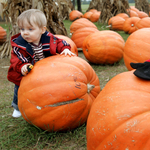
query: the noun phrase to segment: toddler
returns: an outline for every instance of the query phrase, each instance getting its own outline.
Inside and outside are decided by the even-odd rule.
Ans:
[[[70,51],[71,48],[69,44],[65,41],[56,37],[51,33],[47,31],[46,30],[47,21],[45,16],[43,12],[37,9],[29,9],[20,14],[17,19],[17,23],[20,30],[20,33],[15,35],[11,37],[11,41],[12,49],[10,62],[11,64],[8,71],[8,77],[7,75],[8,80],[14,83],[15,84],[14,91],[14,95],[12,105],[14,109],[12,116],[14,117],[18,117],[22,116],[18,108],[18,90],[20,83],[21,80],[23,76],[27,75],[28,72],[27,67],[32,64],[33,65],[38,61],[39,61],[47,57],[54,55],[56,55],[56,53],[68,55],[76,55]]]

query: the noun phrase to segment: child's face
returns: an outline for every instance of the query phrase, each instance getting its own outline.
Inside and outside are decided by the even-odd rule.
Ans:
[[[31,24],[33,25],[30,25],[26,19],[25,19],[23,23],[23,26],[19,26],[21,34],[21,35],[23,38],[25,40],[29,43],[33,43],[37,45],[39,44],[41,37],[41,35],[45,32],[46,28],[47,27],[39,28],[31,19]]]

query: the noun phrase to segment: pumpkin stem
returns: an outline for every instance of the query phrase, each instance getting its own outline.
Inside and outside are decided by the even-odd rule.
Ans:
[[[106,28],[111,28],[112,26],[113,25],[110,25],[106,26]]]
[[[92,85],[88,83],[87,86],[87,92],[90,93],[90,92],[95,86],[96,85]]]

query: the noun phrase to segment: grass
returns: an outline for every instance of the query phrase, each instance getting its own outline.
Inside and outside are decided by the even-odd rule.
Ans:
[[[85,124],[78,128],[74,130],[63,133],[52,133],[46,132],[27,123],[22,117],[17,119],[12,118],[12,112],[13,110],[11,106],[12,99],[13,95],[13,91],[14,85],[10,82],[7,79],[7,72],[8,68],[3,68],[4,66],[8,66],[10,65],[9,60],[9,58],[3,58],[5,59],[0,59],[0,70],[1,68],[0,76],[0,149],[10,149],[14,150],[27,149],[32,149],[39,150],[43,149],[60,150],[86,150],[86,124]],[[92,66],[96,73],[99,79],[100,83],[101,89],[103,89],[109,80],[118,74],[127,70],[122,59],[121,61],[113,65],[101,65],[89,64]],[[65,19],[64,24],[69,35],[69,28],[72,22],[68,21],[70,20],[66,20]],[[103,30],[108,28],[99,23],[95,23],[99,30]],[[125,42],[129,35],[126,34],[122,31],[118,31],[118,33],[124,38]],[[80,57],[87,61],[84,56],[82,51],[79,51],[79,57]],[[4,27],[7,31],[8,26],[4,24],[6,23],[1,23],[0,26]]]

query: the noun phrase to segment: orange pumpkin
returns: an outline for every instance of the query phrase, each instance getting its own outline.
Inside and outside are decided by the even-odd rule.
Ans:
[[[125,13],[120,13],[115,16],[117,16],[121,17],[126,20],[126,19],[130,17]]]
[[[76,20],[71,24],[70,29],[70,33],[72,33],[73,34],[77,29],[85,27],[92,27],[97,29],[96,25],[87,19],[85,18],[81,18]]]
[[[117,16],[113,16],[115,17],[111,17],[108,22],[108,25],[110,26],[108,26],[110,30],[118,30],[119,32],[119,30],[122,31],[123,31],[123,26],[125,19],[121,17]]]
[[[31,71],[28,75],[24,76],[21,82],[18,93],[18,103],[19,109],[23,117],[27,122],[40,128],[44,130],[53,131],[65,131],[73,129],[81,125],[86,122],[89,112],[93,102],[100,91],[99,80],[95,72],[89,64],[85,60],[75,56],[69,57],[71,56],[58,55],[48,57],[36,63]]]
[[[93,13],[97,12],[97,9],[90,9],[89,12],[93,12]]]
[[[0,26],[0,45],[1,45],[5,42],[7,38],[7,34],[5,30],[3,30],[5,29]]]
[[[138,13],[135,11],[130,9],[128,12],[130,17],[138,17]]]
[[[64,40],[70,44],[71,48],[71,52],[75,53],[78,57],[78,52],[76,44],[68,37],[63,35],[55,35],[55,36],[60,38]]]
[[[72,21],[76,20],[77,19],[82,18],[83,14],[79,11],[78,10],[74,10],[70,12],[69,16],[69,20]]]
[[[148,14],[142,11],[139,11],[138,13],[138,17],[142,19],[142,18],[149,17]]]
[[[138,9],[134,6],[130,6],[130,9],[128,10],[136,11],[134,12],[139,13],[139,9]]]
[[[90,16],[94,13],[89,11],[87,12],[83,15],[83,18],[90,19]]]
[[[82,48],[83,42],[86,37],[92,33],[99,31],[98,29],[90,27],[85,27],[80,29],[79,29],[74,32],[71,38],[72,40],[73,42],[74,40],[75,45],[76,43],[77,48]]]
[[[125,42],[124,41],[122,37],[116,32],[115,31],[103,30],[104,31],[99,31],[91,34],[85,38],[82,49],[85,56],[88,61],[95,64],[113,64],[121,60],[123,56],[123,51]]]
[[[135,24],[136,26],[136,30],[144,28],[150,28],[150,17],[146,17],[144,18],[143,18],[140,20]]]
[[[125,45],[124,50],[123,56],[125,64],[128,70],[132,70],[133,69],[130,65],[131,62],[136,63],[142,63],[149,59],[150,57],[150,35],[149,37],[150,33],[150,28],[142,28],[144,29],[140,29],[134,32],[130,35],[126,41]]]
[[[129,34],[130,34],[136,31],[136,25],[135,24],[140,20],[142,20],[138,17],[131,17],[127,19],[126,19],[124,23],[123,28],[124,32],[128,33]]]
[[[149,150],[150,146],[150,110],[150,81],[143,80],[135,76],[132,71],[127,71],[129,72],[124,72],[116,76],[109,81],[95,100],[92,106],[87,122],[86,134],[87,138],[87,150],[145,150]]]
[[[94,12],[90,17],[90,21],[95,22],[97,22],[98,21],[100,17],[101,11],[96,11],[98,12]]]

